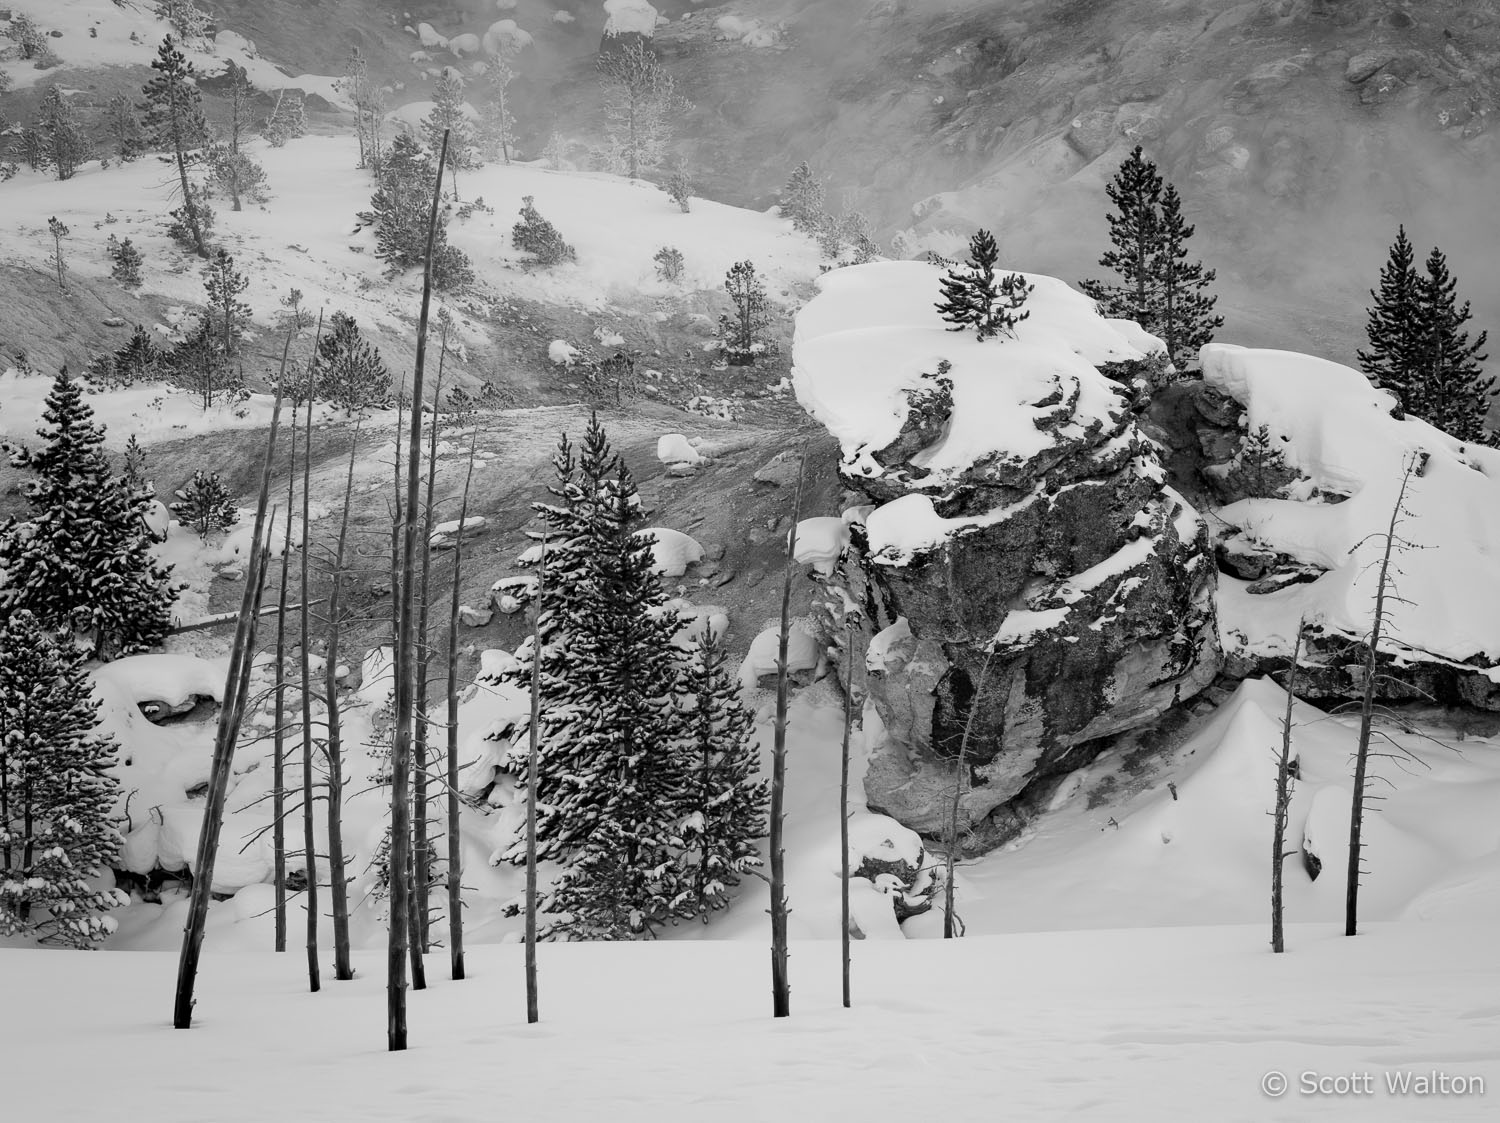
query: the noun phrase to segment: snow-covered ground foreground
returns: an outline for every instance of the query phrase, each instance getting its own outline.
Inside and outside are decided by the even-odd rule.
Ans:
[[[771,1019],[764,943],[546,945],[539,951],[541,1024],[525,1024],[521,947],[472,948],[468,981],[449,982],[445,960],[433,957],[429,991],[410,995],[410,1051],[386,1054],[383,959],[377,952],[357,955],[357,979],[307,994],[301,954],[206,954],[199,982],[196,1029],[170,1029],[175,955],[0,953],[0,989],[13,1016],[0,1025],[7,1102],[20,1118],[180,1121],[524,1119],[533,1121],[646,1120],[884,1121],[934,1119],[1264,1120],[1269,1119],[1451,1120],[1492,1118],[1500,1083],[1500,976],[1492,927],[1381,924],[1351,940],[1322,925],[1291,928],[1288,955],[1270,955],[1262,927],[1044,933],[933,943],[867,942],[854,945],[852,1010],[839,1007],[838,944],[802,941],[791,946],[792,1017]],[[1465,1093],[1392,1093],[1387,1080],[1430,1078],[1437,1072]],[[1276,1076],[1284,1073],[1291,1087],[1275,1098]],[[1329,1093],[1304,1090],[1321,1078]]]

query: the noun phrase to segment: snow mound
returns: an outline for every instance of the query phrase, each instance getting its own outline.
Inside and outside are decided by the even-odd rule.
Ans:
[[[473,33],[464,33],[453,37],[449,40],[447,46],[451,53],[458,57],[479,53],[482,48],[481,40],[479,36]]]
[[[616,36],[633,32],[649,38],[654,34],[658,19],[658,10],[645,0],[605,0],[603,5],[607,18],[603,34],[607,36]]]
[[[578,359],[580,352],[577,348],[563,340],[559,339],[551,342],[548,348],[548,358],[553,364],[561,366],[571,366]]]
[[[160,702],[175,708],[198,696],[222,700],[226,669],[221,662],[204,660],[195,656],[172,654],[140,654],[119,659],[95,668],[92,673],[95,683],[106,684],[106,689],[137,704],[144,702]]]
[[[684,598],[674,598],[666,601],[665,608],[676,610],[683,621],[683,626],[673,638],[673,643],[680,648],[687,650],[696,647],[700,636],[706,632],[717,642],[721,643],[728,630],[729,619],[727,607],[720,605],[696,605]]]
[[[706,462],[705,458],[683,434],[672,433],[661,436],[657,444],[657,459],[664,464],[683,464],[696,465]]]
[[[1354,638],[1369,631],[1383,540],[1408,462],[1426,457],[1421,470],[1410,478],[1398,534],[1420,547],[1392,555],[1401,600],[1388,603],[1387,630],[1399,655],[1402,646],[1449,660],[1500,659],[1500,598],[1481,591],[1492,588],[1500,544],[1500,452],[1458,441],[1423,421],[1390,417],[1393,398],[1352,369],[1318,358],[1289,352],[1210,344],[1200,352],[1205,381],[1244,403],[1250,431],[1265,425],[1290,464],[1308,478],[1288,499],[1248,499],[1221,509],[1220,517],[1270,549],[1329,571],[1313,582],[1250,598],[1242,606],[1265,622],[1280,619],[1290,635],[1300,614]]]
[[[739,669],[739,680],[745,687],[754,687],[762,677],[776,674],[779,649],[779,628],[774,626],[764,629],[752,642]],[[787,663],[789,675],[804,672],[816,672],[821,669],[825,654],[816,639],[794,621],[788,635]]]
[[[885,468],[872,455],[895,440],[909,415],[909,393],[933,387],[940,361],[948,361],[953,400],[952,423],[938,442],[914,458],[935,489],[985,457],[1025,461],[1053,446],[1058,438],[1081,434],[1094,422],[1112,426],[1122,404],[1114,385],[1095,368],[1098,364],[1143,358],[1148,352],[1096,312],[1092,301],[1053,277],[1024,275],[1035,287],[1026,304],[1031,316],[1016,327],[1016,337],[979,341],[973,333],[951,333],[933,306],[940,292],[941,268],[921,262],[882,262],[834,270],[817,279],[819,294],[798,313],[794,343],[794,387],[798,401],[840,441],[846,473],[870,476]],[[1056,413],[1059,401],[1073,403],[1067,423],[1057,429],[1040,427],[1037,422]],[[939,532],[932,516],[923,520],[926,533]]]
[[[636,532],[636,537],[652,539],[655,570],[662,577],[678,577],[685,573],[687,567],[701,561],[704,555],[703,547],[692,536],[672,529],[657,527],[646,527]]]
[[[514,19],[503,19],[492,23],[483,35],[483,48],[489,54],[495,56],[518,52],[533,44],[534,40],[531,34],[519,28]]]
[[[833,516],[806,518],[797,524],[795,546],[795,560],[800,564],[812,564],[819,574],[830,576],[849,543],[849,524],[841,517]]]
[[[901,614],[893,623],[874,635],[871,640],[866,652],[866,670],[875,673],[884,672],[896,646],[912,640],[912,633],[906,617]]]

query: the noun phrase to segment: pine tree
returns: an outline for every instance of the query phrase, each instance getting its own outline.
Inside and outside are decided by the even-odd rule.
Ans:
[[[690,200],[695,187],[685,162],[677,158],[670,164],[667,177],[660,186],[683,213],[690,213]]]
[[[663,246],[653,256],[659,278],[667,283],[675,283],[681,278],[685,264],[682,252],[673,246]]]
[[[191,0],[157,0],[156,7],[157,15],[171,25],[181,39],[185,40],[206,38],[210,20],[207,14],[197,9]]]
[[[1021,275],[1013,273],[997,280],[994,268],[999,253],[994,239],[988,230],[981,229],[971,237],[969,258],[966,264],[949,270],[942,278],[940,284],[943,300],[936,305],[941,317],[952,325],[948,330],[961,331],[973,326],[981,342],[1002,332],[1013,334],[1014,326],[1028,317],[1030,312],[1019,311],[1033,288]]]
[[[791,220],[796,230],[811,234],[817,234],[824,219],[824,186],[816,179],[807,162],[803,161],[794,170],[782,190],[780,198],[780,211],[782,216]]]
[[[62,247],[62,240],[69,235],[71,229],[54,216],[48,219],[48,230],[54,240],[54,261],[57,284],[59,291],[64,291],[65,263]]]
[[[306,132],[305,102],[299,91],[279,90],[272,111],[262,122],[262,129],[269,143],[274,147],[283,147],[288,140],[304,136]],[[375,135],[378,139],[378,127],[372,125]]]
[[[142,257],[130,238],[127,237],[111,247],[110,257],[112,262],[111,278],[125,288],[137,288],[142,282],[141,273]]]
[[[253,100],[257,92],[249,80],[244,68],[229,59],[226,66],[222,96],[229,109],[227,128],[222,141],[211,146],[207,154],[211,184],[230,195],[233,211],[242,211],[243,201],[263,202],[267,199],[265,170],[244,150],[243,141],[253,121]]]
[[[0,591],[0,611],[31,610],[46,629],[69,634],[101,659],[138,652],[160,643],[170,625],[170,608],[177,591],[170,581],[170,567],[159,566],[151,556],[152,543],[144,524],[152,500],[147,490],[130,488],[111,472],[103,447],[103,429],[93,421],[93,408],[83,399],[81,386],[64,367],[55,380],[44,409],[44,427],[38,430],[46,445],[37,453],[9,443],[4,446],[13,467],[30,469],[37,477],[24,485],[28,516],[24,523],[11,517],[0,529],[0,569],[8,575]]]
[[[511,151],[515,142],[516,122],[512,112],[509,88],[515,77],[515,70],[511,64],[512,52],[507,50],[491,62],[485,74],[486,94],[481,110],[476,141],[484,157],[490,160],[501,160],[508,165],[511,161]]]
[[[1415,364],[1417,314],[1416,307],[1417,273],[1414,267],[1414,251],[1402,225],[1380,272],[1379,289],[1369,292],[1374,303],[1367,311],[1367,335],[1370,347],[1357,353],[1360,367],[1376,386],[1388,390],[1396,396],[1400,410],[1404,412],[1410,407]]]
[[[1167,184],[1162,192],[1157,228],[1158,239],[1151,256],[1150,269],[1160,288],[1159,318],[1153,332],[1161,338],[1174,365],[1182,369],[1195,360],[1201,347],[1212,340],[1214,331],[1223,324],[1223,317],[1212,312],[1218,298],[1205,291],[1216,278],[1215,270],[1205,270],[1201,262],[1188,262],[1186,242],[1194,235],[1195,227],[1184,222],[1181,213],[1181,199],[1174,185]]]
[[[71,103],[63,96],[61,88],[54,84],[48,88],[40,107],[35,127],[41,136],[46,165],[52,169],[58,181],[72,178],[80,164],[89,158],[90,146],[87,136],[78,121]]]
[[[106,123],[109,134],[114,141],[116,156],[123,162],[130,162],[144,151],[147,143],[142,125],[137,115],[135,104],[125,94],[121,93],[111,97],[106,109]]]
[[[193,249],[202,257],[209,256],[205,233],[199,214],[200,203],[188,178],[187,169],[194,150],[201,149],[207,142],[208,130],[203,111],[201,95],[195,84],[195,70],[168,34],[164,39],[150,67],[158,73],[143,86],[145,129],[152,143],[174,152],[182,198],[182,225]]]
[[[151,490],[151,484],[146,475],[147,455],[134,434],[128,440],[124,455],[122,480],[128,490],[134,492]]]
[[[316,393],[319,398],[332,402],[349,413],[389,401],[391,379],[378,351],[363,338],[354,319],[343,312],[335,312],[331,318],[329,329],[320,339],[315,364]]]
[[[421,134],[427,148],[434,153],[440,150],[444,131],[448,132],[447,166],[453,172],[475,166],[474,129],[465,113],[462,82],[456,77],[445,73],[434,83],[432,111],[421,121]]]
[[[1472,342],[1464,326],[1471,318],[1470,303],[1456,304],[1457,281],[1451,276],[1444,254],[1435,246],[1425,263],[1426,274],[1415,279],[1414,308],[1417,333],[1413,347],[1414,377],[1407,405],[1411,412],[1462,441],[1486,440],[1486,420],[1491,400],[1500,395],[1495,377],[1483,377],[1481,364],[1489,357],[1482,352],[1488,337],[1484,330]]]
[[[730,365],[749,365],[754,363],[757,355],[767,350],[764,336],[770,322],[766,290],[751,260],[734,263],[726,274],[725,287],[733,306],[733,312],[720,318],[726,356]]]
[[[223,356],[228,359],[237,352],[241,335],[249,325],[251,313],[250,306],[238,298],[248,287],[248,280],[236,267],[233,257],[221,246],[202,272],[208,311],[206,321],[212,324],[212,331]]]
[[[378,170],[380,163],[379,140],[379,122],[383,114],[378,92],[370,83],[367,62],[357,46],[351,48],[346,64],[345,75],[339,84],[355,107],[355,125],[360,154],[358,168],[373,167]],[[283,135],[277,145],[283,145],[287,137]]]
[[[605,128],[610,144],[612,162],[616,170],[634,179],[659,165],[669,149],[678,121],[693,107],[676,89],[675,82],[646,41],[637,38],[619,50],[600,55],[597,64],[604,95]]]
[[[115,353],[115,369],[118,377],[126,380],[125,384],[151,380],[158,375],[161,361],[160,352],[144,327],[138,324],[128,342]]]
[[[244,383],[242,369],[231,363],[224,353],[220,331],[208,318],[203,318],[192,331],[162,359],[163,372],[172,383],[197,394],[205,412],[214,406],[215,401],[242,400],[248,393]]]
[[[532,255],[533,262],[545,267],[576,258],[573,247],[566,243],[557,229],[535,209],[534,196],[523,196],[523,205],[520,211],[521,218],[512,228],[512,243],[515,248]]]
[[[120,890],[95,888],[88,883],[108,871],[123,841],[110,818],[120,785],[109,770],[117,749],[113,741],[96,733],[99,709],[80,652],[50,636],[31,611],[19,608],[0,618],[0,936],[33,935],[42,943],[85,948],[96,945],[117,928],[107,911],[130,902]]]
[[[178,501],[171,504],[170,509],[180,524],[194,530],[204,542],[215,532],[225,530],[238,521],[239,513],[228,491],[216,473],[208,473],[195,469],[193,480],[177,492]]]
[[[694,705],[689,717],[684,766],[690,771],[691,809],[680,831],[684,846],[680,859],[687,894],[680,915],[708,920],[710,912],[725,907],[743,872],[762,863],[756,841],[766,835],[767,782],[756,778],[758,762],[753,733],[754,718],[741,702],[738,685],[727,669],[727,656],[708,627],[704,626],[688,669],[687,686]]]
[[[425,259],[431,203],[436,177],[435,159],[412,138],[404,135],[396,138],[382,162],[377,178],[377,189],[371,200],[371,209],[360,214],[360,220],[376,225],[376,256],[387,262],[393,274],[422,263]],[[473,281],[472,268],[466,255],[447,243],[447,212],[440,211],[433,246],[433,286],[438,289],[459,289]]]
[[[1113,249],[1101,256],[1098,264],[1113,271],[1120,277],[1121,284],[1110,285],[1092,279],[1080,282],[1081,290],[1098,303],[1102,314],[1114,318],[1133,319],[1149,332],[1157,321],[1159,298],[1152,270],[1152,259],[1160,244],[1160,204],[1163,182],[1154,163],[1144,159],[1142,147],[1136,146],[1105,190],[1118,212],[1107,216]]]

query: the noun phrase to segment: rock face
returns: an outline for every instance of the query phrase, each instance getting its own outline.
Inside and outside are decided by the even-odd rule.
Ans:
[[[868,804],[929,837],[942,835],[948,816],[966,727],[961,814],[972,850],[1001,842],[1014,819],[1001,810],[1033,784],[1075,769],[1090,758],[1090,743],[1145,722],[1208,685],[1221,666],[1214,612],[1215,572],[1202,520],[1166,480],[1128,407],[1130,392],[1100,375],[1097,366],[1145,361],[1124,328],[1096,317],[1089,302],[1050,278],[1033,277],[1032,314],[1013,339],[983,343],[945,333],[930,306],[939,270],[916,262],[850,268],[828,276],[799,319],[795,356],[798,399],[842,441],[844,482],[876,505],[852,530],[847,592],[862,609],[865,687],[888,732],[864,779]],[[921,356],[943,360],[924,371]]]

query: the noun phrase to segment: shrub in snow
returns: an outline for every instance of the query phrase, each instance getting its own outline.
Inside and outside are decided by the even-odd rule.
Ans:
[[[534,263],[545,267],[554,265],[566,260],[574,260],[576,256],[572,247],[566,243],[555,227],[536,210],[533,196],[523,196],[523,204],[520,212],[521,218],[512,228],[512,243],[515,248],[531,255]]]
[[[748,365],[754,363],[756,356],[768,348],[764,337],[770,321],[766,291],[752,261],[742,261],[734,264],[726,274],[725,287],[733,306],[733,313],[721,316],[722,345],[730,365]]]
[[[195,469],[193,480],[186,486],[176,491],[177,501],[169,505],[180,525],[192,528],[204,542],[215,532],[226,530],[238,521],[238,512],[227,489],[217,474]]]
[[[662,246],[653,256],[658,276],[662,280],[668,283],[676,283],[682,276],[684,265],[684,258],[682,252],[674,247],[668,246]]]
[[[103,914],[130,901],[121,891],[90,885],[113,865],[122,840],[111,818],[120,786],[110,770],[117,752],[115,742],[97,734],[98,706],[79,649],[57,641],[29,610],[22,609],[0,616],[0,792],[0,836],[4,842],[0,881],[0,937],[27,936],[44,943],[92,947],[114,930],[115,921]]]
[[[981,342],[1003,332],[1014,336],[1014,326],[1029,317],[1029,312],[1020,310],[1034,287],[1018,274],[1009,274],[997,281],[994,268],[998,255],[996,244],[989,231],[981,229],[971,238],[969,258],[965,266],[956,267],[945,274],[940,283],[943,300],[936,305],[941,317],[953,325],[949,330],[962,331],[972,326]]]
[[[305,100],[299,91],[278,90],[272,112],[262,121],[262,130],[272,147],[283,147],[288,140],[304,136],[306,132]]]
[[[129,288],[139,287],[142,282],[141,274],[142,256],[129,237],[120,240],[111,235],[107,250],[111,263],[111,278],[124,287]]]
[[[0,569],[7,577],[0,589],[0,614],[29,609],[47,630],[67,634],[101,660],[145,649],[160,642],[171,625],[170,609],[177,591],[170,581],[170,568],[155,563],[145,521],[151,502],[150,490],[134,488],[113,473],[103,449],[104,434],[75,381],[64,368],[55,379],[44,411],[43,448],[37,452],[9,443],[1,444],[13,467],[30,470],[35,476],[23,485],[27,511],[24,523],[13,516],[0,527]]]
[[[387,262],[393,274],[423,263],[425,258],[431,202],[437,175],[436,160],[410,136],[397,136],[382,162],[370,210],[359,214],[360,220],[376,226],[376,256]],[[473,281],[473,271],[467,255],[447,243],[447,216],[441,209],[434,237],[432,275],[434,287],[441,290],[460,290]]]
[[[626,393],[638,393],[640,389],[634,356],[622,350],[617,350],[610,356],[588,362],[583,371],[585,390],[594,398],[610,397],[619,405]]]
[[[695,186],[685,164],[679,160],[673,163],[666,178],[660,185],[661,189],[675,202],[683,213],[690,213],[690,198]]]
[[[203,256],[207,256],[207,240],[213,231],[216,217],[214,211],[207,201],[207,194],[197,183],[189,183],[186,201],[168,212],[167,235],[183,249],[195,252],[201,240],[204,246]]]
[[[155,9],[159,18],[169,23],[180,38],[185,40],[206,38],[210,19],[209,15],[195,7],[193,0],[156,0]]]

